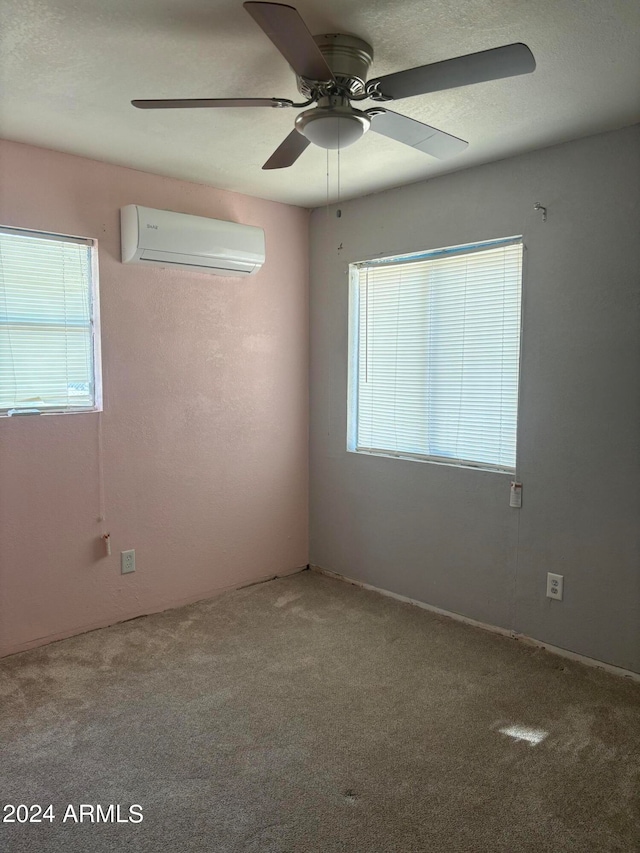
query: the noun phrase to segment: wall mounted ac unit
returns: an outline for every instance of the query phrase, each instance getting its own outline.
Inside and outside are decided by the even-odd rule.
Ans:
[[[262,228],[163,210],[157,210],[135,205],[127,205],[121,209],[121,221],[122,263],[150,263],[170,268],[174,267],[226,276],[243,276],[257,272],[265,262],[265,239]]]

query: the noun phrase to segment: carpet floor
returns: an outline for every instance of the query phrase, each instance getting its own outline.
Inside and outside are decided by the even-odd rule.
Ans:
[[[239,853],[366,853],[470,851],[481,853],[640,851],[640,685],[309,571],[66,640],[0,661],[1,804],[51,806],[52,821],[0,824],[0,849],[14,853],[90,853],[112,851]]]

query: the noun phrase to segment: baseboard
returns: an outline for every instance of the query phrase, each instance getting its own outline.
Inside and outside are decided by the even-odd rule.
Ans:
[[[514,631],[478,621],[473,619],[379,587],[351,578],[315,565],[311,564],[310,569],[324,575],[383,595],[445,617],[507,637],[550,652],[557,655],[640,683],[640,673],[629,670],[558,647],[552,645],[545,642]]]
[[[275,575],[271,574],[229,585],[199,592],[185,598],[168,601],[139,610],[124,613],[91,623],[77,626],[58,632],[31,639],[18,644],[10,645],[0,651],[0,659],[15,654],[89,632],[168,610],[174,609],[216,597],[226,592],[237,590],[273,580],[279,577],[285,577],[310,569],[308,564]]]

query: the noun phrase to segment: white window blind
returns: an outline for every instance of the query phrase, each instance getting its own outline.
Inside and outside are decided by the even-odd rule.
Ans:
[[[99,409],[98,344],[94,334],[94,320],[97,315],[96,283],[94,279],[94,244],[91,240],[0,227],[0,415],[40,412],[69,412]]]
[[[521,314],[522,244],[520,237],[385,261],[379,260],[352,265],[351,320],[350,434],[349,449],[362,452],[391,454],[506,470],[515,469]]]

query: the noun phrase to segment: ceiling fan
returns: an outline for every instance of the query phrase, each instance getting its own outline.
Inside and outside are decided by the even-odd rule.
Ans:
[[[534,72],[536,62],[530,50],[524,43],[515,43],[401,71],[366,81],[374,50],[367,42],[353,35],[335,34],[313,36],[296,9],[288,5],[266,2],[244,2],[244,7],[287,60],[296,74],[298,89],[305,100],[301,104],[282,98],[252,98],[132,100],[133,106],[144,109],[254,107],[289,108],[306,108],[295,119],[295,128],[261,168],[276,169],[292,166],[310,143],[329,149],[343,148],[357,141],[369,129],[442,160],[467,148],[467,142],[421,122],[379,106],[363,110],[355,109],[351,103],[370,99],[377,104],[486,81]]]

